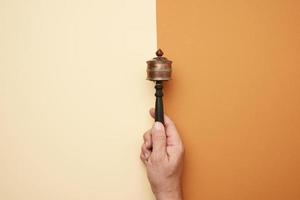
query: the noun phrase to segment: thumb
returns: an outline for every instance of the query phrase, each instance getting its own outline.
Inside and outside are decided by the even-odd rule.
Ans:
[[[160,122],[155,122],[153,126],[151,131],[152,133],[152,138],[153,148],[152,155],[159,159],[163,158],[166,154],[166,138],[165,129],[162,123]]]

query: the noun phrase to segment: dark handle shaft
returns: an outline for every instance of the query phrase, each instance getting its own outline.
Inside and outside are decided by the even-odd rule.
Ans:
[[[156,81],[155,90],[156,88],[155,97],[156,95],[155,110],[155,121],[156,121],[160,122],[164,124],[164,117],[163,100],[163,85],[162,81]]]

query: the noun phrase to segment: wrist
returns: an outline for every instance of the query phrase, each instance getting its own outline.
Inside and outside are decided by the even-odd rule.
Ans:
[[[154,193],[154,194],[156,198],[156,200],[180,200],[184,199],[182,197],[182,193],[181,188],[178,188],[178,189],[170,191],[160,192]]]

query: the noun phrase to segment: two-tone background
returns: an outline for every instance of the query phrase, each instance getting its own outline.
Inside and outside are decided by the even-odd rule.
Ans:
[[[165,109],[176,123],[186,146],[185,170],[183,180],[184,196],[186,200],[300,200],[300,3],[296,0],[263,0],[245,1],[239,0],[219,1],[188,0],[184,1],[172,0],[114,0],[108,1],[84,0],[0,0],[0,200],[52,200],[119,199],[142,200],[153,199],[139,155],[143,132],[152,125],[148,112],[154,101],[153,84],[145,80],[146,60],[151,59],[157,47],[162,48],[169,59],[173,60],[173,80],[166,84]]]

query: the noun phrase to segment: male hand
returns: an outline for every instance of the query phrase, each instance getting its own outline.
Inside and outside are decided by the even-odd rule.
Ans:
[[[141,149],[141,153],[140,157],[146,167],[147,171],[148,178],[151,185],[152,190],[157,200],[182,200],[181,183],[181,177],[182,173],[183,161],[184,148],[180,137],[173,122],[169,117],[165,115],[164,118],[165,122],[165,126],[159,122],[155,122],[152,128],[144,134],[144,142]],[[154,119],[154,109],[150,109],[150,114]]]

